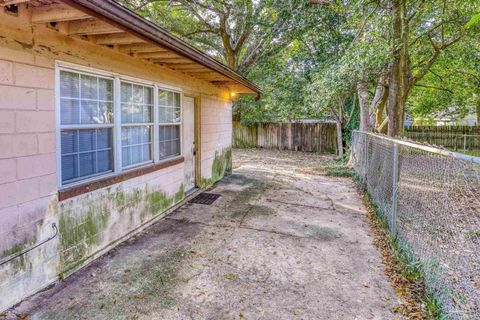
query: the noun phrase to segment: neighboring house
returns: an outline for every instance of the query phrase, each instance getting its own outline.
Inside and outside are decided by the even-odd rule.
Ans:
[[[77,270],[162,215],[201,187],[215,182],[231,169],[232,97],[240,93],[260,94],[258,87],[226,67],[150,22],[110,0],[0,0],[0,297],[0,311]]]
[[[289,122],[296,123],[335,123],[335,120],[330,117],[322,117],[320,118],[312,118],[294,119]]]
[[[450,108],[444,112],[440,112],[429,117],[419,118],[415,118],[414,125],[424,125],[447,126],[475,126],[480,125],[477,121],[478,119],[475,111],[473,111],[465,115],[460,115],[457,113],[455,108]]]

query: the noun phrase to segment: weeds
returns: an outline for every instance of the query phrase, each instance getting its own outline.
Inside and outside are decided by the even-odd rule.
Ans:
[[[326,170],[326,174],[327,176],[344,177],[352,177],[355,175],[354,170],[345,166],[334,166],[332,167],[327,167]]]

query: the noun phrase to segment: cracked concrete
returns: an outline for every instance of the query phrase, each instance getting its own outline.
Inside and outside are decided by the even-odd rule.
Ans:
[[[67,279],[25,301],[7,313],[6,319],[26,316],[30,319],[292,319],[394,319],[401,318],[392,311],[400,302],[386,276],[380,255],[376,250],[365,214],[365,208],[350,179],[322,176],[322,164],[331,161],[330,157],[297,152],[258,150],[234,150],[234,173],[216,184],[210,191],[223,195],[212,205],[186,204],[167,217]]]

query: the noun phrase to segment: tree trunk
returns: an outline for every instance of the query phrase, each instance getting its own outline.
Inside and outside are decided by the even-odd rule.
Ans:
[[[338,156],[339,158],[343,158],[344,154],[343,143],[343,132],[342,128],[343,116],[343,111],[341,106],[339,102],[339,110],[337,111],[332,107],[330,107],[330,109],[335,118],[336,125],[337,141]]]
[[[343,158],[344,154],[343,143],[343,136],[342,125],[340,121],[336,121],[337,142],[338,152],[338,156],[339,158]]]
[[[365,78],[357,82],[357,92],[359,100],[360,114],[360,121],[359,130],[368,132],[372,130],[372,127],[370,121],[369,102],[368,104],[369,95]]]
[[[379,79],[372,104],[371,118],[371,122],[376,130],[378,131],[383,122],[383,115],[388,97],[388,87],[386,81],[386,75],[383,71]]]
[[[389,94],[387,102],[388,122],[388,136],[402,136],[403,134],[405,108],[408,95],[409,79],[409,73],[408,65],[409,61],[408,52],[408,21],[406,15],[406,0],[392,0],[392,21],[393,19],[392,32],[393,60],[390,65],[389,86]]]

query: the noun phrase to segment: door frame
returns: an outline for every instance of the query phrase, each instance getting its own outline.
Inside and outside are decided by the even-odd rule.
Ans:
[[[194,95],[186,94],[183,96],[195,99],[194,100],[194,140],[195,144],[194,149],[195,157],[194,155],[195,161],[194,166],[195,174],[195,178],[194,187],[198,188],[202,187],[201,176],[201,95]]]

